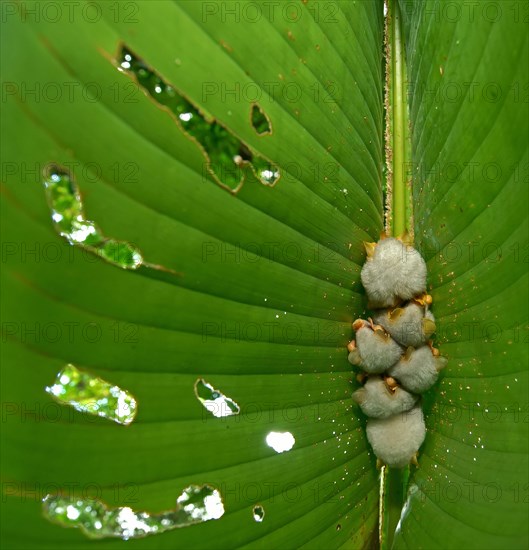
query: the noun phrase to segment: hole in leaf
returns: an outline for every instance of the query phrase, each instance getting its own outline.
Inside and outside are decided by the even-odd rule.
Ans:
[[[70,405],[78,411],[106,418],[120,424],[127,425],[134,420],[137,410],[137,404],[135,398],[128,392],[100,378],[91,375],[78,369],[73,364],[68,364],[57,374],[54,384],[46,388],[46,392],[50,394],[60,402]]]
[[[295,443],[295,439],[293,435],[289,432],[269,432],[266,437],[266,441],[267,445],[273,449],[278,453],[280,453],[291,450]]]
[[[202,486],[192,485],[185,489],[178,498],[175,510],[154,514],[146,512],[137,512],[128,507],[109,508],[102,502],[98,500],[48,495],[43,499],[43,513],[47,519],[64,527],[79,528],[88,538],[99,539],[109,537],[125,539],[138,538],[220,518],[224,513],[224,508],[220,493],[216,490],[206,485]]]
[[[126,47],[122,45],[117,57],[118,69],[134,75],[139,85],[160,105],[165,107],[174,114],[177,123],[184,133],[198,143],[207,161],[207,168],[216,181],[233,192],[237,192],[243,184],[245,179],[244,166],[248,164],[259,181],[263,184],[272,186],[276,184],[280,177],[279,168],[267,159],[255,153],[229,130],[215,120],[208,120],[193,103],[171,85],[167,83],[152,69]]]
[[[136,269],[142,264],[143,260],[141,253],[129,243],[106,238],[95,222],[86,219],[78,187],[69,172],[55,165],[49,165],[46,169],[44,177],[45,192],[54,225],[59,234],[67,239],[70,244],[82,247],[99,256],[108,262],[124,269]]]
[[[195,393],[198,399],[203,405],[207,411],[217,418],[240,414],[240,408],[237,403],[214,388],[202,379],[198,379],[195,384]]]
[[[254,103],[251,108],[251,123],[257,134],[261,135],[272,134],[271,123],[265,112],[263,111],[261,107]]]
[[[256,505],[253,509],[253,518],[255,522],[262,522],[264,518],[265,514],[264,508],[260,505]]]

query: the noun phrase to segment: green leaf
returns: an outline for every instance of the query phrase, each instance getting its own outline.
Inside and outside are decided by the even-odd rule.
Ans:
[[[527,4],[523,2],[482,4],[422,2],[401,2],[407,49],[414,188],[415,242],[426,258],[438,324],[437,344],[450,361],[438,388],[429,395],[425,407],[428,435],[421,452],[420,467],[411,477],[409,493],[395,542],[395,548],[522,548],[527,546],[528,442],[527,438],[528,384],[527,326],[528,174],[528,105],[527,101],[528,69]]]
[[[50,493],[105,503],[100,511],[126,507],[158,517],[176,512],[176,499],[189,487],[217,489],[226,510],[222,518],[126,542],[102,538],[97,547],[176,548],[360,548],[378,545],[378,473],[364,433],[365,421],[351,401],[352,377],[345,350],[353,319],[367,312],[358,273],[364,260],[361,241],[376,240],[382,225],[383,102],[382,97],[382,4],[374,2],[173,2],[3,3],[2,55],[4,107],[2,114],[2,273],[2,548],[90,548],[95,544],[78,529],[66,529],[45,519],[41,499]],[[438,330],[436,344],[449,360],[438,385],[423,399],[428,433],[419,458],[420,468],[411,472],[408,494],[394,542],[395,548],[525,548],[527,533],[527,297],[527,5],[523,2],[473,4],[400,1],[407,66],[412,165],[415,242],[427,260]],[[119,52],[125,45],[214,125],[215,137],[231,135],[220,164],[228,166],[234,143],[277,166],[282,176],[273,187],[261,183],[249,167],[243,168],[244,185],[231,194],[194,139],[125,72],[117,70]],[[79,189],[86,218],[112,243],[128,243],[145,261],[137,270],[123,270],[85,249],[71,245],[55,231],[42,181],[51,162],[70,171]],[[129,393],[137,402],[137,417],[128,427],[57,403],[45,390],[68,363]],[[266,441],[270,432],[293,434],[293,449],[278,453]],[[270,122],[271,134],[256,131],[255,103]],[[230,415],[211,414],[217,398],[229,405]],[[118,257],[111,245],[106,258]]]
[[[369,546],[378,536],[378,475],[365,436],[363,419],[353,410],[351,374],[345,351],[352,319],[364,313],[364,298],[358,275],[363,259],[362,240],[374,240],[382,227],[382,4],[368,3],[289,3],[268,14],[266,4],[233,2],[239,17],[223,12],[228,3],[168,2],[101,2],[61,8],[60,15],[45,11],[42,3],[9,4],[4,17],[2,60],[6,106],[2,118],[4,168],[2,225],[4,234],[2,382],[3,422],[3,548],[88,548],[94,545],[79,529],[66,529],[43,518],[41,499],[48,494],[100,499],[109,509],[125,506],[155,514],[171,511],[185,487],[207,484],[221,492],[226,512],[222,518],[140,539],[98,541],[98,547],[188,548]],[[211,120],[215,119],[255,152],[278,165],[282,178],[270,189],[247,170],[242,188],[234,195],[222,188],[209,172],[202,149],[127,74],[116,69],[116,56],[124,44]],[[129,242],[146,262],[136,270],[123,270],[82,248],[70,246],[54,229],[43,185],[44,169],[51,162],[70,171],[81,194],[84,214],[113,242]],[[68,363],[130,393],[137,401],[137,417],[128,427],[57,404],[45,390]],[[201,379],[241,407],[240,414],[215,419],[197,399],[194,386]],[[293,449],[279,454],[265,443],[271,432],[290,432],[296,440]],[[257,102],[270,122],[273,133],[260,135],[251,123],[252,105]],[[254,505],[264,508],[263,522],[254,521]],[[250,22],[257,7],[262,15]]]

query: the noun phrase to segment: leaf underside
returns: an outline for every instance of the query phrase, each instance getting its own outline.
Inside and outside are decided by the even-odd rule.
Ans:
[[[98,547],[189,548],[362,548],[377,543],[378,473],[364,433],[365,420],[349,398],[354,385],[344,347],[352,335],[350,322],[365,313],[365,299],[359,279],[364,240],[377,240],[383,221],[382,5],[374,2],[300,3],[298,19],[287,11],[252,20],[203,11],[208,2],[137,2],[137,14],[112,11],[116,3],[98,2],[102,16],[96,23],[80,15],[72,22],[11,15],[4,26],[2,55],[4,89],[10,91],[2,117],[3,158],[6,169],[2,184],[3,270],[2,400],[6,405],[2,432],[3,548],[86,548],[94,546],[78,529],[64,529],[43,519],[40,500],[50,490],[92,491],[107,504],[157,512],[174,508],[176,497],[189,485],[206,483],[221,490],[226,512],[221,519],[133,541],[99,540]],[[437,346],[450,359],[439,384],[424,399],[428,433],[395,541],[395,547],[514,548],[527,545],[527,249],[527,125],[527,40],[522,13],[506,12],[494,25],[483,16],[473,21],[436,16],[437,3],[401,2],[407,51],[414,186],[415,243],[426,258],[438,325]],[[170,83],[257,152],[277,164],[283,176],[271,189],[249,174],[236,196],[221,188],[208,173],[202,152],[168,115],[112,62],[124,43]],[[71,168],[80,189],[86,214],[111,238],[134,243],[148,262],[180,274],[167,276],[149,268],[126,272],[68,245],[53,229],[40,172],[51,161]],[[56,405],[44,389],[67,362],[128,390],[138,401],[137,419],[127,427]],[[241,406],[240,415],[213,419],[194,396],[196,380],[203,379]],[[270,431],[290,431],[297,441],[291,451],[277,455],[264,441]],[[274,131],[260,136],[250,123],[255,90]],[[454,101],[446,99],[448,82],[461,86],[462,94]],[[253,505],[261,504],[266,514],[260,524],[252,519]],[[464,89],[467,81],[479,83],[472,101]],[[96,340],[86,327],[100,327]],[[63,92],[54,100],[52,85]]]
[[[426,258],[438,327],[436,342],[449,361],[438,387],[426,397],[425,410],[428,435],[421,452],[420,467],[410,479],[410,492],[395,540],[394,548],[522,548],[527,546],[528,435],[527,259],[528,243],[528,132],[527,121],[528,47],[526,3],[494,4],[500,13],[484,13],[479,6],[473,16],[463,11],[469,6],[463,2],[456,4],[461,16],[446,12],[446,6],[433,2],[400,2],[404,20],[407,55],[412,145],[413,195],[416,245]]]
[[[12,324],[3,347],[2,398],[17,408],[4,425],[3,463],[8,497],[3,507],[4,547],[83,548],[94,545],[79,530],[60,528],[42,518],[40,498],[50,487],[82,493],[89,483],[106,504],[156,512],[174,508],[176,498],[187,485],[208,483],[221,491],[226,511],[222,519],[128,542],[101,540],[99,547],[175,548],[281,547],[367,545],[377,536],[378,478],[360,417],[352,412],[350,372],[344,347],[352,335],[350,322],[364,311],[364,298],[359,279],[363,240],[374,240],[382,227],[382,78],[381,71],[382,7],[373,3],[337,4],[337,12],[302,5],[298,23],[288,14],[261,18],[252,25],[204,14],[200,2],[138,2],[137,23],[112,11],[112,3],[99,2],[103,16],[96,24],[77,16],[73,24],[12,16],[4,30],[4,79],[15,84],[3,121],[5,157],[18,171],[3,182],[3,238],[16,249],[2,269],[4,319]],[[235,197],[219,186],[205,169],[205,158],[197,146],[113,61],[124,43],[208,115],[217,119],[254,150],[277,163],[283,175],[273,189],[262,185],[250,174]],[[51,161],[71,169],[81,191],[85,213],[110,237],[134,243],[146,261],[182,275],[164,276],[149,268],[125,272],[63,242],[53,229],[39,170]],[[137,419],[127,428],[54,405],[44,389],[67,362],[128,390],[138,401]],[[220,419],[209,416],[193,393],[200,377],[241,405],[241,414]],[[256,89],[260,91],[259,104],[272,123],[273,135],[258,135],[249,119]],[[290,431],[297,440],[293,449],[279,455],[264,443],[269,431]],[[64,94],[55,102],[23,93],[25,89],[56,82]],[[254,522],[252,509],[257,502],[265,508],[264,522]],[[63,329],[58,341],[45,335],[52,323]],[[94,332],[81,330],[94,324],[100,328],[100,337],[92,343]],[[21,411],[23,406],[37,408],[36,418]],[[36,165],[38,173],[27,176],[19,171]],[[56,262],[44,259],[55,250],[61,251]],[[39,338],[21,332],[36,326]],[[24,252],[35,245],[39,251],[34,257]],[[260,36],[266,36],[266,57]],[[36,484],[38,496],[28,494]]]

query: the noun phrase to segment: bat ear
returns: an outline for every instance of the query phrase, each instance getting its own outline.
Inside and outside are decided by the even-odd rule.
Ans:
[[[358,349],[355,349],[349,353],[348,357],[348,361],[353,365],[357,366],[361,366],[362,362],[362,359]]]
[[[394,309],[389,311],[388,314],[389,319],[394,322],[403,314],[404,310],[404,309],[399,307],[398,308],[394,308]]]
[[[437,357],[435,363],[435,367],[438,372],[445,368],[448,362],[448,359],[445,357]]]
[[[366,394],[367,393],[365,389],[361,388],[357,390],[352,394],[352,398],[358,405],[362,405],[365,401],[367,397]]]
[[[419,467],[418,458],[418,453],[415,453],[411,458],[410,463],[414,465],[418,468]]]
[[[413,301],[422,306],[430,305],[433,303],[433,299],[431,295],[425,293],[420,296],[413,299]]]
[[[372,259],[373,256],[375,251],[376,245],[376,243],[372,242],[366,242],[364,241],[363,243],[367,254],[367,258],[368,260]]]
[[[433,346],[433,341],[431,340],[429,340],[427,344],[431,351],[433,356],[435,357],[439,357],[440,353],[438,349]]]
[[[368,377],[368,376],[365,372],[361,372],[356,375],[356,379],[358,383],[363,384],[365,383]]]
[[[354,351],[356,348],[356,344],[355,340],[353,340],[349,342],[347,346],[347,350],[350,352]]]
[[[408,361],[409,361],[414,351],[415,351],[413,347],[412,346],[408,346],[403,356],[403,360]]]
[[[413,239],[412,237],[407,230],[403,233],[403,234],[398,237],[397,237],[404,245],[409,246],[413,246]]]
[[[389,376],[385,376],[384,381],[391,395],[395,394],[396,391],[398,387],[398,383],[397,382],[393,377]]]
[[[374,328],[374,334],[380,339],[386,342],[390,337],[390,336],[381,325],[375,325]]]
[[[361,319],[357,319],[353,322],[352,327],[355,332],[356,332],[361,329],[364,325],[365,321]]]
[[[430,319],[426,318],[422,318],[422,328],[424,333],[426,337],[428,337],[434,333],[436,329],[436,327],[435,322]]]
[[[378,333],[379,336],[384,336],[386,333],[384,329],[381,325],[375,324],[372,318],[370,317],[369,316],[368,321],[368,322],[373,332]]]

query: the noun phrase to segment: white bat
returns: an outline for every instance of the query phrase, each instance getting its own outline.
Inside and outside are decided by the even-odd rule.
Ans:
[[[406,352],[399,362],[389,369],[388,374],[394,378],[408,391],[418,394],[422,394],[433,386],[437,379],[440,370],[446,366],[447,359],[439,356],[438,350],[429,346],[423,346],[415,350],[410,347]]]
[[[410,393],[401,387],[394,383],[393,379],[386,380],[378,376],[369,377],[364,386],[353,393],[353,399],[360,407],[366,416],[373,418],[386,418],[395,414],[409,410],[418,402],[418,397]]]
[[[407,347],[408,346],[419,347],[427,342],[430,337],[436,330],[435,319],[428,306],[431,302],[431,296],[425,295],[409,302],[404,306],[377,312],[374,316],[374,321],[381,326],[400,344]]]
[[[367,321],[358,318],[353,324],[353,328],[356,332],[356,340],[351,341],[348,346],[349,354],[348,359],[351,364],[361,367],[366,372],[372,374],[378,374],[383,372],[389,368],[397,362],[403,354],[403,350],[380,325],[374,325],[371,319]]]
[[[384,419],[367,419],[367,437],[379,462],[394,468],[402,468],[411,463],[417,464],[417,453],[425,438],[426,430],[421,407],[418,405],[410,410]]]
[[[367,253],[367,259],[361,271],[361,279],[370,303],[371,308],[393,307],[401,301],[409,300],[426,291],[426,265],[419,252],[409,245],[396,238],[382,238],[378,243],[364,243]]]

